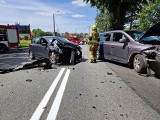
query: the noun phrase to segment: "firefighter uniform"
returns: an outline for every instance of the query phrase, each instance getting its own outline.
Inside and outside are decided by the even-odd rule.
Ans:
[[[97,55],[97,51],[99,40],[99,32],[98,34],[97,29],[95,25],[92,26],[92,31],[90,35],[89,46],[89,57],[91,61],[89,62],[93,63],[96,63]]]

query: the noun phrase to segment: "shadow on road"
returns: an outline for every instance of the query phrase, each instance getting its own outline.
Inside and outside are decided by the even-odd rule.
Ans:
[[[96,62],[106,62],[116,65],[127,68],[132,69],[134,69],[132,65],[131,67],[130,65],[117,62],[109,60],[99,60]],[[139,74],[140,76],[149,77],[153,77],[157,79],[160,79],[160,74],[157,74],[153,71],[149,71],[152,73],[149,73],[149,76],[147,72],[144,74],[136,73]],[[135,72],[135,71],[134,70],[134,72]]]

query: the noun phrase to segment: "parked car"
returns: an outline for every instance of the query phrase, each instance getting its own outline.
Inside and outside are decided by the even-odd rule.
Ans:
[[[29,55],[31,59],[37,58],[35,59],[44,58],[49,58],[52,62],[53,63],[65,63],[74,64],[78,61],[79,61],[82,56],[82,51],[80,46],[75,44],[72,42],[64,38],[56,36],[41,36],[43,37],[34,38],[32,41],[32,42],[29,47]]]
[[[121,30],[109,31],[101,33],[100,34],[100,40],[98,49],[97,54],[98,59],[106,59],[123,63],[131,65],[135,70],[138,73],[145,73],[148,65],[147,60],[154,60],[159,59],[155,56],[157,56],[158,51],[160,51],[160,39],[156,36],[160,36],[160,23],[158,23],[152,27],[146,32],[145,32],[138,30]]]

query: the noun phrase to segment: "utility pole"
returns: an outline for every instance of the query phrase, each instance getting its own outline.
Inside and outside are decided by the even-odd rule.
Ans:
[[[54,36],[56,36],[55,27],[55,16],[53,12],[53,25],[54,31],[53,32]],[[58,12],[60,11],[56,11],[56,13]]]
[[[90,26],[86,26],[89,28],[89,35],[90,33]]]
[[[54,27],[53,35],[56,36],[55,33],[55,21],[54,12],[53,14],[53,29]]]

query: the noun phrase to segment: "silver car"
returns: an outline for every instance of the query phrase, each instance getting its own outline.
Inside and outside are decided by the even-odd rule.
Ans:
[[[138,30],[121,30],[109,31],[101,33],[100,34],[100,38],[99,47],[97,53],[98,60],[99,59],[106,59],[132,65],[136,72],[141,73],[146,73],[147,69],[148,63],[147,61],[151,60],[155,60],[159,58],[157,56],[160,49],[160,39],[156,36],[160,36],[160,23],[158,23],[152,27],[146,32],[145,32]]]

